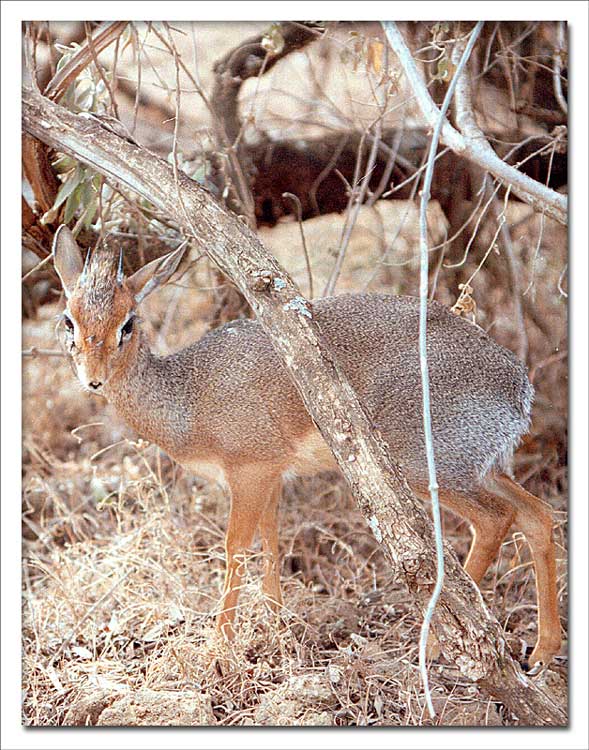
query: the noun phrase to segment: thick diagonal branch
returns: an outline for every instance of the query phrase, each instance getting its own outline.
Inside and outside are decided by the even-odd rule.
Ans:
[[[180,173],[175,180],[169,164],[101,127],[99,123],[70,113],[27,89],[23,93],[23,129],[53,147],[85,162],[114,182],[125,185],[174,218],[198,248],[206,252],[240,288],[257,315],[298,390],[305,405],[334,454],[358,504],[390,562],[422,611],[426,606],[435,577],[432,525],[422,506],[411,493],[388,448],[367,417],[354,392],[329,351],[314,320],[312,303],[306,301],[286,273],[247,226],[231,214],[197,183]],[[480,592],[462,569],[450,546],[446,546],[447,583],[440,597],[434,625],[444,655],[458,666],[464,675],[503,702],[524,723],[561,725],[566,722],[566,712],[552,702],[548,694],[531,680],[508,655],[502,629],[484,605]]]

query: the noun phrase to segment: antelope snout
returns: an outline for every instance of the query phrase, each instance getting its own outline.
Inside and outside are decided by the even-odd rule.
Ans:
[[[77,374],[80,381],[84,388],[89,391],[95,393],[101,393],[102,390],[107,380],[106,368],[99,366],[88,367],[87,363],[77,363]]]
[[[101,393],[105,384],[105,380],[99,377],[93,376],[89,378],[88,377],[84,378],[80,377],[80,380],[82,384],[88,391],[99,394]]]

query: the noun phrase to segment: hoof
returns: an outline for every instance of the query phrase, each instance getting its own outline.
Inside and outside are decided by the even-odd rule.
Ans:
[[[530,668],[530,662],[526,661],[524,665],[524,669],[527,675],[531,677],[535,677],[541,674],[545,670],[547,665],[542,661],[532,662],[532,666]]]
[[[525,658],[522,661],[522,666],[529,676],[536,676],[546,669],[560,650],[561,646],[560,641],[546,644],[538,642],[530,654],[526,654]]]

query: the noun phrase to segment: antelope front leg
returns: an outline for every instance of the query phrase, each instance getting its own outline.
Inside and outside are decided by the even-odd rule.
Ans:
[[[278,531],[278,513],[282,490],[282,485],[280,481],[276,486],[260,520],[260,532],[264,557],[264,575],[262,587],[268,604],[274,612],[278,612],[283,603],[280,584],[279,532]]]
[[[226,539],[226,560],[227,566],[223,591],[221,610],[217,619],[217,629],[228,640],[234,636],[234,622],[244,568],[244,556],[251,543],[264,511],[271,499],[277,480],[273,475],[270,479],[261,465],[250,465],[233,471],[228,478],[231,491],[231,507]]]

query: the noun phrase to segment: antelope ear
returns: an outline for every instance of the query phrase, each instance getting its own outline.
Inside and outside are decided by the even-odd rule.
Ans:
[[[177,269],[185,253],[188,244],[186,240],[174,251],[147,264],[127,279],[127,283],[135,297],[137,305],[148,295],[156,289],[164,285],[171,277]]]
[[[54,237],[52,251],[55,269],[58,274],[67,298],[69,298],[83,270],[84,263],[81,252],[70,229],[63,223],[58,229]]]

